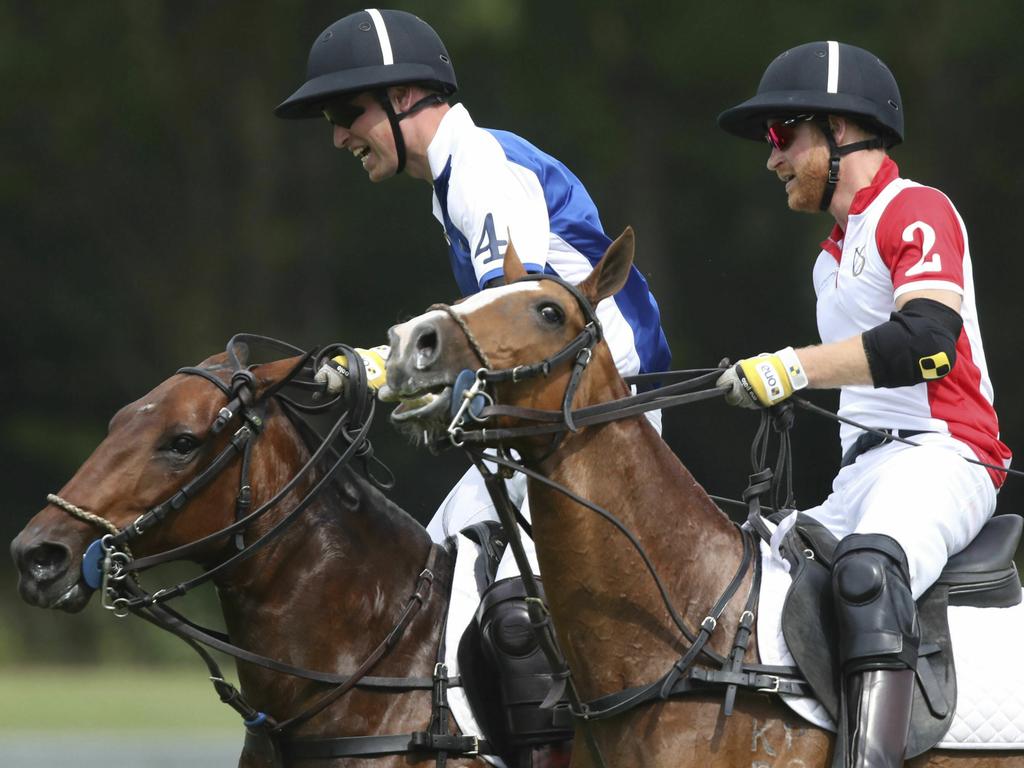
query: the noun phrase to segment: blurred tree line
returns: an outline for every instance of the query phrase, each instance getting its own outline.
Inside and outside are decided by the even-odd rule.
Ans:
[[[119,0],[59,4],[10,0],[0,5],[0,256],[6,287],[0,307],[6,375],[0,377],[0,465],[5,493],[2,533],[9,541],[102,439],[108,417],[183,366],[218,352],[233,333],[244,330],[283,338],[299,345],[382,343],[388,326],[456,294],[441,231],[430,214],[429,187],[405,178],[371,186],[356,160],[332,149],[326,123],[277,121],[270,110],[303,81],[308,48],[323,27],[357,8],[329,2]],[[1014,391],[1024,371],[1014,334],[1024,318],[1019,292],[1024,270],[1014,229],[1023,201],[1016,121],[1024,98],[1024,64],[1017,36],[1024,23],[1020,0],[782,4],[489,0],[395,2],[429,21],[444,38],[457,68],[460,94],[478,124],[514,130],[567,163],[586,183],[612,235],[631,223],[638,232],[638,264],[657,294],[677,367],[704,367],[720,359],[816,341],[810,267],[832,220],[789,213],[778,180],[765,171],[766,148],[727,137],[715,125],[716,114],[753,93],[764,67],[779,51],[809,40],[837,39],[871,49],[889,64],[901,85],[907,117],[907,143],[893,152],[905,176],[937,186],[954,198],[970,232],[981,320],[1005,441],[1024,452],[1024,410]],[[51,615],[20,604],[10,563],[2,566],[0,662],[166,657],[168,643],[131,622],[118,626],[93,605],[81,616]],[[666,439],[709,491],[736,497],[745,485],[756,417],[715,402],[666,414]],[[394,498],[425,521],[464,468],[459,456],[433,458],[408,446],[381,420],[373,432],[377,451],[400,479]],[[795,435],[797,499],[807,507],[824,496],[840,458],[834,425],[801,413]],[[1020,510],[1024,483],[1010,480],[999,508]],[[837,403],[831,392],[812,396],[826,407]]]

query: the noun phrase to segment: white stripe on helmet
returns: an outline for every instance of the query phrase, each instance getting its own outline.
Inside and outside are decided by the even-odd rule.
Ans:
[[[394,59],[389,36],[383,17],[378,9],[366,9],[366,11],[372,18],[379,42],[382,56],[382,63],[385,65],[390,65],[394,63]]]
[[[828,63],[827,80],[827,93],[838,93],[839,65],[839,46],[837,41],[827,41],[828,52],[827,59]]]

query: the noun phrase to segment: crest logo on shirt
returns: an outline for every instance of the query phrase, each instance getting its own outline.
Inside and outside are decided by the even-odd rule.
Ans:
[[[854,252],[852,268],[852,273],[854,277],[860,276],[864,268],[866,259],[863,254],[863,247],[856,247]]]

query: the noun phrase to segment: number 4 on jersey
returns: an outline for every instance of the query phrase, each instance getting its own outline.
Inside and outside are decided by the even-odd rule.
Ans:
[[[492,214],[488,213],[484,220],[483,229],[480,240],[475,251],[474,258],[484,253],[491,254],[482,261],[485,263],[501,259],[500,248],[507,245],[507,241],[497,239]]]

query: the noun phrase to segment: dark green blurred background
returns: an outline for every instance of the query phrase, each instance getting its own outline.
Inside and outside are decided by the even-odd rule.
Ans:
[[[2,539],[9,541],[100,441],[112,413],[174,372],[219,350],[235,331],[259,332],[306,346],[334,341],[363,345],[380,344],[389,325],[457,294],[439,225],[431,218],[429,186],[404,178],[372,186],[350,154],[333,151],[326,123],[277,121],[270,110],[303,81],[307,48],[326,25],[358,7],[326,2],[7,2],[0,4],[0,259],[5,285],[0,306],[6,374],[0,377],[0,468],[3,491]],[[718,112],[753,93],[763,68],[778,52],[799,43],[828,38],[868,47],[889,64],[902,87],[908,140],[893,153],[905,176],[939,187],[953,198],[969,228],[982,327],[1005,441],[1024,452],[1024,410],[1016,394],[1024,371],[1017,334],[1024,321],[1019,289],[1024,271],[1016,228],[1024,199],[1020,140],[1024,71],[1020,40],[1024,3],[1006,2],[715,3],[450,1],[396,3],[424,17],[439,31],[454,59],[464,101],[478,124],[515,131],[566,162],[586,183],[612,235],[631,223],[638,232],[638,263],[659,299],[677,367],[713,366],[720,359],[816,341],[810,268],[832,220],[788,213],[780,183],[764,169],[767,148],[727,137],[714,124]],[[33,662],[167,659],[178,654],[152,630],[114,622],[94,605],[80,616],[52,615],[20,605],[10,563],[0,565],[0,666]],[[756,417],[715,402],[666,414],[666,438],[709,491],[736,497],[745,484]],[[398,475],[397,501],[426,520],[464,467],[461,459],[416,453],[381,420],[373,432],[377,451]],[[798,502],[808,507],[823,497],[840,458],[834,425],[801,413],[795,437]],[[999,507],[1021,511],[1024,482],[1009,481]],[[830,393],[816,393],[815,402],[834,405]]]

